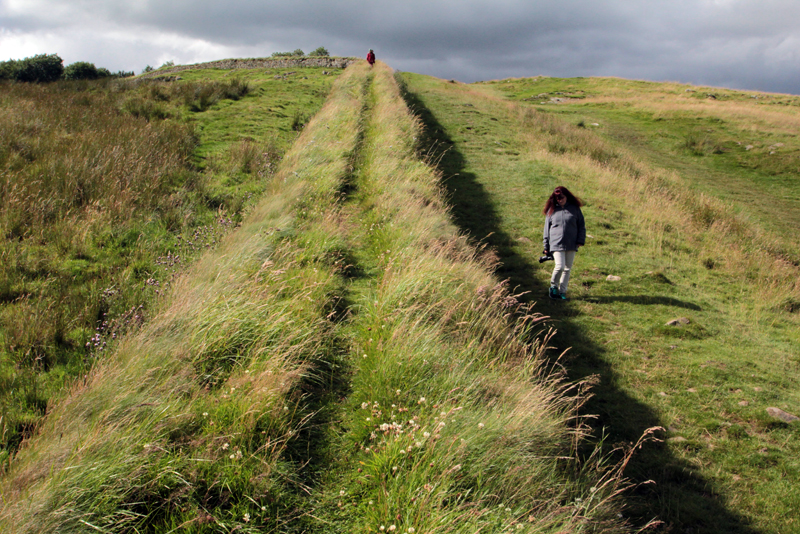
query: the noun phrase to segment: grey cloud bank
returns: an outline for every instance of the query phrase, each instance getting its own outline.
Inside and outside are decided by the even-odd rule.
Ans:
[[[376,2],[298,0],[293,2],[235,0],[224,2],[176,0],[163,2],[151,0],[0,0],[0,59],[19,58],[40,53],[59,53],[66,63],[83,60],[114,70],[141,70],[146,65],[158,66],[166,60],[189,63],[232,57],[263,57],[277,51],[326,47],[334,55],[363,57],[370,47],[393,68],[467,81],[523,76],[615,76],[634,79],[667,80],[753,90],[800,94],[800,2],[793,0],[575,0],[571,1],[467,0]]]

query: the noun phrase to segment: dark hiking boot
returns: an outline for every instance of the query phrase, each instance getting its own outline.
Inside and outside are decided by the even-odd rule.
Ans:
[[[552,286],[549,291],[549,296],[551,299],[558,300],[562,298],[561,295],[556,287]]]

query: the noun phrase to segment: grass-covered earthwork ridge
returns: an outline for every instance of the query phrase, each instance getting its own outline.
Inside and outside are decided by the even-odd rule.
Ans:
[[[586,398],[585,383],[567,383],[547,348],[549,336],[541,316],[528,310],[494,274],[495,256],[473,247],[452,222],[437,172],[419,156],[424,140],[419,121],[407,110],[390,67],[360,62],[339,75],[324,107],[310,120],[238,227],[173,280],[139,329],[118,337],[82,380],[52,407],[37,432],[24,442],[2,478],[0,524],[4,532],[586,532],[625,532],[619,492],[626,487],[618,468],[601,455],[580,457],[587,428],[578,411]]]
[[[124,331],[135,330],[150,316],[153,303],[181,270],[235,227],[268,185],[284,152],[322,102],[339,70],[324,75],[322,69],[302,69],[287,77],[283,71],[186,71],[181,81],[167,82],[110,79],[46,84],[0,83],[0,334],[0,458],[4,463],[65,388],[84,376]]]
[[[550,316],[557,333],[551,342],[561,349],[570,348],[565,364],[573,380],[595,376],[599,379],[581,413],[597,415],[592,425],[607,445],[634,442],[647,427],[662,426],[661,443],[650,443],[634,455],[625,473],[640,485],[625,494],[626,516],[639,523],[658,516],[663,532],[717,532],[780,533],[800,531],[800,495],[796,490],[800,474],[800,425],[782,412],[800,417],[800,262],[799,97],[601,78],[560,79],[541,77],[465,85],[404,73],[408,102],[422,118],[451,199],[453,219],[461,229],[498,252],[499,273],[538,312]],[[565,185],[584,201],[589,238],[575,260],[568,302],[551,302],[546,295],[552,263],[540,264],[543,203],[556,185]]]

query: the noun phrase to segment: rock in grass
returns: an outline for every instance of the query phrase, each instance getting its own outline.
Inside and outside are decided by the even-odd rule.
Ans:
[[[688,318],[684,317],[680,317],[680,318],[673,319],[667,322],[665,326],[678,326],[690,324],[690,320]]]
[[[608,275],[606,279],[608,281],[614,282],[619,281],[621,281],[621,277],[614,275]]]
[[[768,414],[772,417],[780,420],[784,422],[789,423],[800,421],[800,417],[795,416],[780,409],[775,407],[768,407],[766,410]]]

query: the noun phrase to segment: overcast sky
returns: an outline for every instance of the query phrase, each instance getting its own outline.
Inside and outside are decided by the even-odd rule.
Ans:
[[[611,76],[659,81],[675,81],[753,90],[800,94],[800,0],[399,0],[393,1],[271,0],[0,0],[0,60],[21,58],[43,53],[58,53],[66,63],[85,60],[107,69],[141,72],[146,65],[157,67],[167,61],[184,64],[234,57],[266,57],[277,51],[326,47],[332,55],[363,57],[370,47],[393,68],[467,82],[521,76]]]

